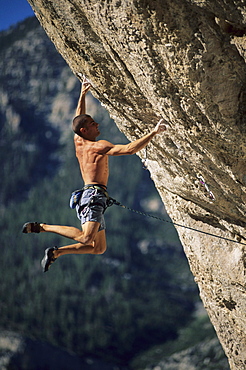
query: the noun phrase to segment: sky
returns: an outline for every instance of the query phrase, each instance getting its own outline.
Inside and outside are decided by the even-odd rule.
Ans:
[[[0,31],[8,29],[10,26],[15,24],[21,21],[30,16],[31,16],[35,15],[32,9],[27,0],[0,0]]]

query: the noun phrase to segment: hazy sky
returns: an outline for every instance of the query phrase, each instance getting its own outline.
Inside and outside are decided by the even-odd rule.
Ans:
[[[12,25],[16,24],[16,23],[21,21],[30,16],[34,15],[32,9],[27,0],[0,0],[0,31],[7,29]]]

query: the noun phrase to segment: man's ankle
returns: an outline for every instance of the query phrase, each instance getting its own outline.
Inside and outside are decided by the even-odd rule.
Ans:
[[[38,224],[40,225],[40,232],[45,232],[45,229],[44,228],[46,224],[42,223]]]
[[[53,253],[54,258],[58,259],[56,258],[58,258],[60,253],[59,254],[59,249],[58,248],[54,250]]]

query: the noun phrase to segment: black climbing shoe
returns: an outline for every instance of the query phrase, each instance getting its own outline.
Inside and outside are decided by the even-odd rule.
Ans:
[[[50,267],[50,266],[56,259],[53,252],[59,248],[56,247],[50,247],[52,248],[48,248],[45,250],[45,254],[44,257],[41,262],[41,265],[43,269],[43,272],[47,272]]]
[[[22,232],[25,233],[40,233],[41,229],[40,223],[34,222],[27,222],[29,223],[25,223],[23,226]]]

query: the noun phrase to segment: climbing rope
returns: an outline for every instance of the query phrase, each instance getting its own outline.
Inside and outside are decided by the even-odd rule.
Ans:
[[[108,207],[113,206],[111,205],[116,205],[128,210],[137,214],[151,218],[164,222],[193,231],[210,236],[221,239],[231,242],[236,243],[243,245],[246,245],[246,243],[243,243],[239,241],[210,233],[184,225],[162,218],[143,212],[136,210],[124,205],[116,200],[112,198],[109,198],[108,203]]]

